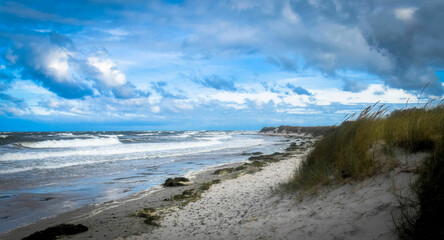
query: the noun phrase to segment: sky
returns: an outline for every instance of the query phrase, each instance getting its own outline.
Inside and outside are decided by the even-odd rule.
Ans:
[[[415,1],[401,0],[219,0],[169,0],[101,0],[79,1],[28,0],[16,1],[0,0],[0,131],[163,130],[256,130],[266,126],[292,125],[303,126],[331,125],[340,123],[348,113],[358,112],[367,106],[377,102],[395,108],[422,106],[428,101],[440,102],[443,97],[444,67],[444,0]]]

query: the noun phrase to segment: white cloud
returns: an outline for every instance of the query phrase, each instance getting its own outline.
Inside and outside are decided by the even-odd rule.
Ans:
[[[152,106],[151,108],[151,112],[155,113],[159,113],[160,111],[160,107],[158,106]]]
[[[272,101],[276,104],[282,102],[282,101],[276,93],[266,92],[249,93],[229,92],[220,92],[220,91],[213,94],[203,95],[201,95],[201,98],[209,100],[217,100],[222,102],[235,103],[238,105],[246,104],[247,100],[254,101],[259,105]]]
[[[305,108],[290,108],[286,109],[277,109],[277,112],[284,112],[288,114],[298,114],[309,115],[320,114],[323,112],[319,111],[313,110]]]
[[[416,7],[409,7],[407,8],[398,8],[394,10],[395,17],[400,20],[408,22],[413,20],[414,18],[414,13],[419,9]]]
[[[247,106],[238,104],[234,104],[228,103],[224,105],[227,106],[225,107],[236,109],[236,110],[247,109]]]
[[[121,29],[117,29],[119,28],[115,29],[106,30],[104,31],[112,35],[117,36],[125,36],[129,34],[128,31]]]
[[[313,94],[317,105],[329,105],[333,103],[340,103],[346,105],[364,104],[369,103],[374,103],[378,102],[392,104],[399,104],[406,103],[407,99],[410,99],[410,102],[417,101],[417,97],[415,95],[411,94],[404,90],[400,89],[387,88],[381,84],[373,84],[369,85],[368,89],[358,93],[343,91],[339,89],[311,90]]]
[[[29,113],[28,112],[28,111],[23,110],[15,107],[9,107],[2,105],[0,105],[0,115],[7,114],[9,114],[17,116],[22,116]]]
[[[99,81],[106,85],[108,87],[117,87],[126,84],[126,78],[125,74],[124,74],[118,70],[117,69],[115,63],[109,59],[103,59],[105,60],[100,59],[97,57],[88,57],[88,63],[92,66],[96,68],[100,71]]]
[[[300,22],[300,18],[299,15],[292,10],[290,5],[288,1],[287,1],[282,11],[283,16],[290,22],[295,24]]]
[[[71,53],[65,51],[59,48],[52,48],[47,54],[44,58],[45,58],[45,65],[46,63],[45,70],[46,74],[48,74],[52,76],[59,82],[66,82],[70,81],[70,78],[68,58]]]

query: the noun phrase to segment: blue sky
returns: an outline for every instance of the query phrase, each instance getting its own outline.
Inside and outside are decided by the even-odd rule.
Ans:
[[[436,0],[420,1],[296,0],[271,1],[267,0],[175,1],[110,0],[72,1],[31,0],[27,1],[0,1],[0,131],[127,130],[192,130],[259,129],[264,126],[293,125],[331,125],[342,121],[346,114],[358,111],[377,101],[398,108],[443,98],[444,60],[444,33],[442,29],[444,2]],[[420,96],[421,89],[429,83],[424,93]]]

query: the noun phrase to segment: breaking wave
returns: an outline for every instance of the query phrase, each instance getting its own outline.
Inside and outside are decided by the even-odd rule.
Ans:
[[[28,148],[77,148],[86,147],[107,146],[111,145],[122,144],[117,137],[107,137],[105,138],[80,139],[60,140],[50,140],[35,142],[23,142],[15,143],[15,145]]]

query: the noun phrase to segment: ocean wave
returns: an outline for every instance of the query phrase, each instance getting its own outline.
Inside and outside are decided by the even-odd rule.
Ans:
[[[0,175],[3,174],[7,174],[16,173],[35,170],[47,170],[63,168],[76,166],[87,165],[102,163],[110,162],[113,160],[103,159],[98,159],[94,160],[80,161],[66,162],[62,162],[52,163],[52,165],[30,166],[25,166],[16,168],[8,169],[0,169]],[[157,163],[155,164],[151,164],[145,166],[147,167],[159,166],[161,164]]]
[[[28,148],[71,148],[90,147],[105,146],[112,145],[121,144],[117,137],[108,137],[104,138],[99,138],[81,139],[75,138],[77,139],[63,140],[50,140],[35,142],[23,142],[15,143],[15,145]]]
[[[70,137],[74,136],[74,134],[72,133],[57,133],[59,134],[55,134],[59,136]]]
[[[221,143],[218,141],[198,141],[194,142],[170,143],[169,144],[161,143],[146,143],[124,144],[113,146],[108,146],[74,149],[59,151],[46,151],[30,152],[10,153],[6,153],[0,156],[0,161],[30,160],[35,159],[39,159],[60,157],[83,156],[106,156],[115,155],[117,156],[125,154],[142,153],[147,153],[188,149],[193,149],[207,147]],[[51,143],[40,144],[39,147],[46,146]],[[58,140],[62,142],[66,140]]]
[[[99,134],[100,137],[124,137],[124,135],[122,134]]]
[[[158,135],[158,133],[143,133],[139,134],[135,134],[138,136],[151,136]]]
[[[0,135],[0,138],[5,138],[9,137],[9,135]]]
[[[186,155],[202,152],[215,151],[227,148],[237,148],[257,145],[263,142],[263,140],[257,139],[241,140],[226,142],[223,141],[219,138],[212,138],[211,140],[203,141],[201,140],[189,142],[161,143],[134,143],[109,146],[102,146],[86,148],[72,149],[60,149],[48,150],[40,149],[37,151],[20,152],[0,154],[0,161],[14,161],[55,158],[70,158],[70,159],[79,157],[90,156],[97,158],[105,157],[111,160],[125,160],[149,158],[157,157],[159,158]]]

